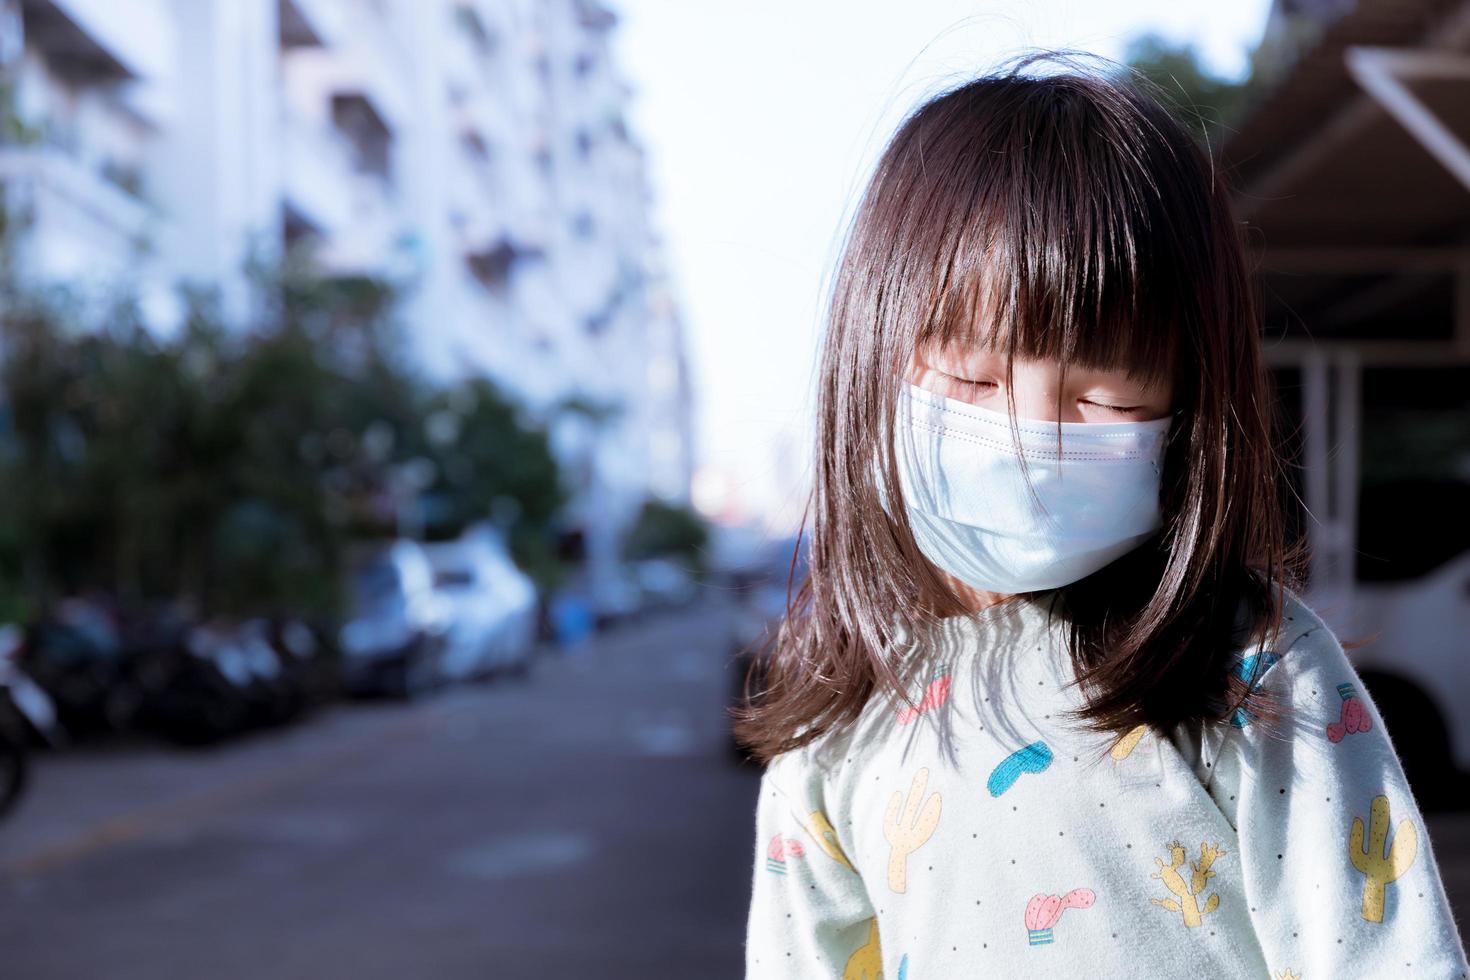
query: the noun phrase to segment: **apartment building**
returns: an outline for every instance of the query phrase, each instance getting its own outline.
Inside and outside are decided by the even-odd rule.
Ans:
[[[13,262],[20,276],[103,289],[123,280],[138,291],[157,330],[168,330],[178,311],[175,287],[181,280],[216,284],[231,314],[248,314],[252,300],[244,264],[309,240],[327,271],[380,273],[411,284],[402,313],[418,361],[437,377],[494,377],[552,426],[555,447],[579,485],[573,511],[584,527],[593,567],[611,574],[618,533],[648,493],[686,501],[691,471],[691,403],[679,310],[652,227],[643,153],[623,115],[631,93],[613,61],[610,39],[617,18],[594,0],[0,0],[0,60],[5,76],[0,162],[5,212],[22,237]],[[617,407],[613,413],[560,410],[566,404]]]

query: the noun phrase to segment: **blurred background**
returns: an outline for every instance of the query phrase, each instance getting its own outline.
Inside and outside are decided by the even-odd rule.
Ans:
[[[924,97],[1031,46],[1082,48],[1134,66],[1160,82],[1236,188],[1260,275],[1299,530],[1313,546],[1309,600],[1345,639],[1410,771],[1462,924],[1470,899],[1470,667],[1470,0],[1193,0],[705,4],[628,0],[0,0],[0,975],[19,978],[740,976],[758,771],[730,740],[725,712],[783,596],[810,468],[807,449],[819,315],[843,223],[892,127]]]

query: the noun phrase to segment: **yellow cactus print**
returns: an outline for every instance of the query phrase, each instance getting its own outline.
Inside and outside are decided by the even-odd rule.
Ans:
[[[1148,725],[1140,724],[1123,736],[1110,750],[1111,757],[1117,761],[1123,761],[1129,757],[1138,743],[1148,730]]]
[[[1289,968],[1277,976],[1275,980],[1302,980],[1301,976],[1295,973]]]
[[[1185,847],[1177,840],[1170,844],[1171,861],[1167,866],[1161,858],[1153,858],[1160,869],[1149,876],[1161,880],[1178,899],[1151,899],[1152,903],[1181,914],[1186,927],[1201,926],[1203,916],[1217,909],[1220,900],[1218,892],[1211,894],[1202,908],[1198,903],[1199,895],[1205,890],[1209,878],[1217,875],[1212,866],[1217,859],[1227,853],[1217,844],[1212,847],[1202,842],[1200,859],[1192,865],[1193,873],[1187,882],[1179,870],[1185,863]]]
[[[883,974],[882,958],[876,916],[869,920],[868,936],[866,942],[855,950],[846,963],[841,980],[882,980]]]
[[[1371,922],[1382,923],[1384,914],[1386,886],[1400,877],[1413,863],[1417,855],[1417,830],[1408,818],[1399,823],[1392,845],[1385,850],[1390,823],[1390,806],[1386,795],[1379,794],[1371,803],[1367,847],[1364,843],[1364,825],[1361,818],[1355,817],[1350,832],[1348,847],[1350,859],[1355,868],[1366,876],[1361,911],[1362,918]]]
[[[895,791],[889,801],[884,820],[884,835],[891,846],[888,870],[888,883],[893,892],[902,893],[906,892],[908,856],[930,839],[938,823],[942,803],[940,794],[935,793],[924,799],[929,771],[926,766],[915,772],[906,800],[903,792]]]
[[[837,839],[835,830],[825,814],[820,809],[811,811],[808,818],[808,831],[817,844],[832,858],[850,870],[856,870],[843,851]]]

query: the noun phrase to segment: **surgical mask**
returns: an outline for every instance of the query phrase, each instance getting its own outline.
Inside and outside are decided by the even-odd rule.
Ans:
[[[1008,415],[906,383],[899,399],[895,448],[904,502],[919,550],[935,565],[973,587],[1006,595],[1054,588],[1080,580],[1137,547],[1163,525],[1159,499],[1164,450],[1173,417],[1113,423],[1061,422],[1061,453],[1057,452],[1057,422],[1017,419],[1019,441],[1034,492],[1028,487]]]

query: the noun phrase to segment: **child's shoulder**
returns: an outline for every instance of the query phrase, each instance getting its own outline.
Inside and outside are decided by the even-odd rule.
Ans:
[[[813,764],[809,745],[779,753],[765,765],[761,781],[763,792],[772,792],[783,801],[789,810],[804,819],[815,813],[824,813],[830,810],[828,785],[821,770]]]
[[[841,765],[856,752],[860,752],[863,746],[855,735],[867,711],[857,721],[830,729],[805,744],[778,754],[767,765],[767,773],[773,772],[783,779],[808,778],[812,776],[825,776]]]
[[[1236,649],[1231,669],[1240,681],[1259,691],[1263,691],[1285,712],[1278,720],[1262,717],[1245,705],[1236,707],[1228,717],[1229,725],[1251,742],[1257,738],[1286,738],[1316,735],[1338,716],[1342,702],[1365,702],[1367,698],[1362,681],[1333,628],[1302,596],[1284,587],[1279,631],[1267,637],[1253,636],[1248,644]]]
[[[866,706],[859,717],[850,723],[829,729],[803,745],[778,754],[766,764],[764,779],[804,809],[820,809],[832,795],[842,776],[866,770],[868,757],[875,747],[873,739],[865,734],[870,721],[870,712]]]
[[[1278,685],[1299,680],[1307,676],[1352,671],[1351,664],[1339,639],[1329,624],[1300,594],[1283,585],[1281,591],[1281,617],[1278,631],[1270,635],[1254,635],[1235,652],[1233,668],[1242,681]]]

